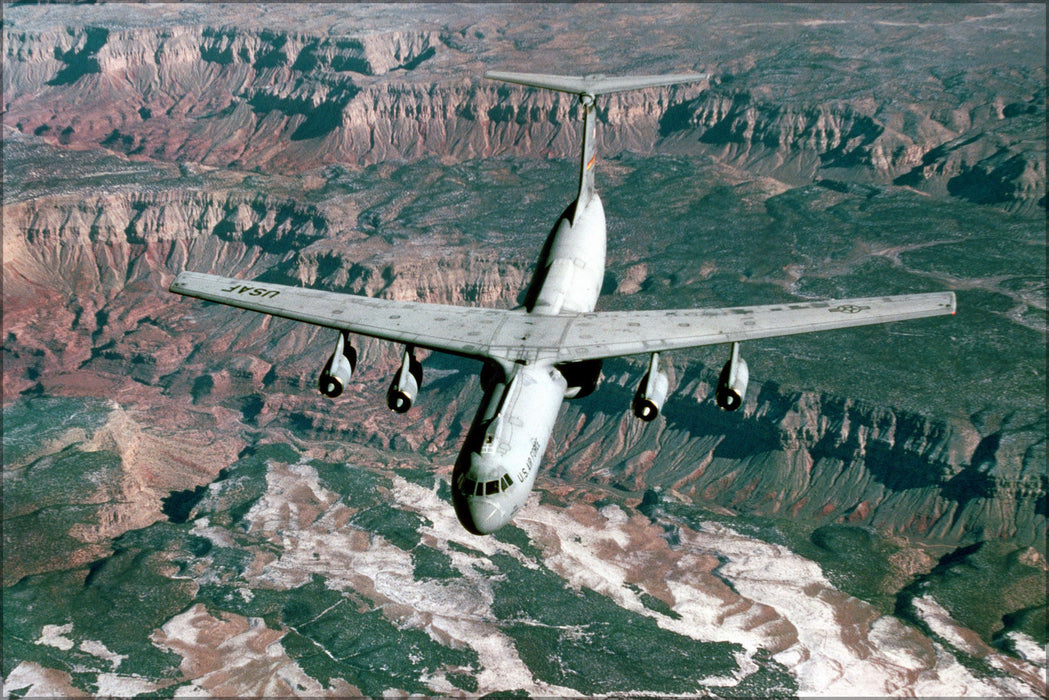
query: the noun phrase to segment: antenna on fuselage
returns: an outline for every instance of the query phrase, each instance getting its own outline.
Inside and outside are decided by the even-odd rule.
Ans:
[[[709,79],[711,74],[694,73],[672,74],[657,76],[641,76],[607,77],[603,75],[571,76],[493,71],[486,71],[485,78],[532,87],[547,89],[578,95],[583,109],[583,133],[578,196],[576,202],[576,217],[585,208],[594,194],[593,170],[596,158],[595,147],[595,124],[594,103],[597,95],[689,82],[696,82]]]

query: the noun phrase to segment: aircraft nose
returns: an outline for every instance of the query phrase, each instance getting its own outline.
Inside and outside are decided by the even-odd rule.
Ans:
[[[489,501],[478,497],[470,498],[469,512],[473,528],[478,534],[489,534],[506,524],[507,519],[501,508]]]

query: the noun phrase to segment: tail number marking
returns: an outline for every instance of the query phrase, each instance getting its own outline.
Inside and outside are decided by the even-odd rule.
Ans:
[[[278,296],[280,292],[277,290],[255,287],[244,285],[233,285],[220,291],[224,293],[232,293],[245,294],[256,297],[271,298]]]

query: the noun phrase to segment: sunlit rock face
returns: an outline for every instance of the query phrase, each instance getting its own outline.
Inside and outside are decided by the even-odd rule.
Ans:
[[[7,7],[4,30],[4,691],[50,695],[163,693],[339,696],[396,692],[473,695],[519,690],[539,695],[628,694],[1032,695],[1045,693],[1045,9],[1034,6],[895,8],[816,6],[499,7],[166,6]],[[641,425],[628,409],[646,358],[608,360],[602,387],[564,409],[530,504],[496,537],[474,538],[455,522],[448,485],[452,462],[480,397],[477,363],[430,354],[417,408],[395,417],[382,400],[401,349],[358,337],[359,371],[337,401],[316,394],[316,375],[334,346],[335,333],[174,297],[166,286],[184,269],[403,300],[508,308],[519,304],[544,238],[570,198],[577,177],[578,107],[574,98],[479,81],[486,68],[609,74],[709,70],[710,83],[607,96],[598,105],[598,184],[609,220],[609,266],[599,310],[716,306],[955,289],[957,317],[744,344],[752,382],[741,411],[721,413],[712,394],[727,348],[700,349],[663,358],[673,391],[659,420]]]
[[[1025,52],[1039,37],[1021,8],[973,17],[947,12],[933,23],[867,17],[850,10],[825,11],[829,18],[799,17],[783,9],[756,35],[742,37],[735,27],[754,13],[746,8],[665,8],[627,17],[598,17],[596,24],[613,27],[624,37],[618,56],[596,57],[584,43],[568,47],[558,37],[592,30],[584,13],[566,19],[546,10],[506,8],[494,18],[478,16],[476,8],[457,18],[427,15],[407,30],[358,10],[310,11],[276,10],[230,27],[214,10],[199,17],[145,11],[134,19],[103,9],[90,18],[66,12],[20,11],[6,37],[5,125],[77,148],[100,147],[138,157],[287,173],[332,163],[370,163],[432,156],[459,159],[509,153],[563,157],[575,154],[574,103],[564,95],[527,93],[474,79],[494,59],[552,73],[588,65],[608,71],[704,68],[717,76],[709,90],[690,86],[608,96],[600,109],[602,156],[660,148],[706,152],[726,162],[797,184],[818,177],[897,184],[1025,211],[1045,206],[1045,68]],[[640,62],[628,45],[632,36],[660,36],[661,56]],[[987,43],[979,63],[957,50],[958,41]],[[877,47],[917,45],[924,49],[889,60]],[[983,26],[959,39],[963,20]],[[535,36],[536,19],[550,27],[549,35]],[[697,47],[695,26],[712,28]],[[871,35],[867,43],[854,36],[861,25]],[[1008,38],[992,43],[992,32]]]

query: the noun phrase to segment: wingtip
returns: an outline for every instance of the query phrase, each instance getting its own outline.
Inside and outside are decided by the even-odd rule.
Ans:
[[[168,288],[169,292],[182,294],[185,291],[188,285],[188,281],[192,273],[188,271],[184,270],[173,279]]]

